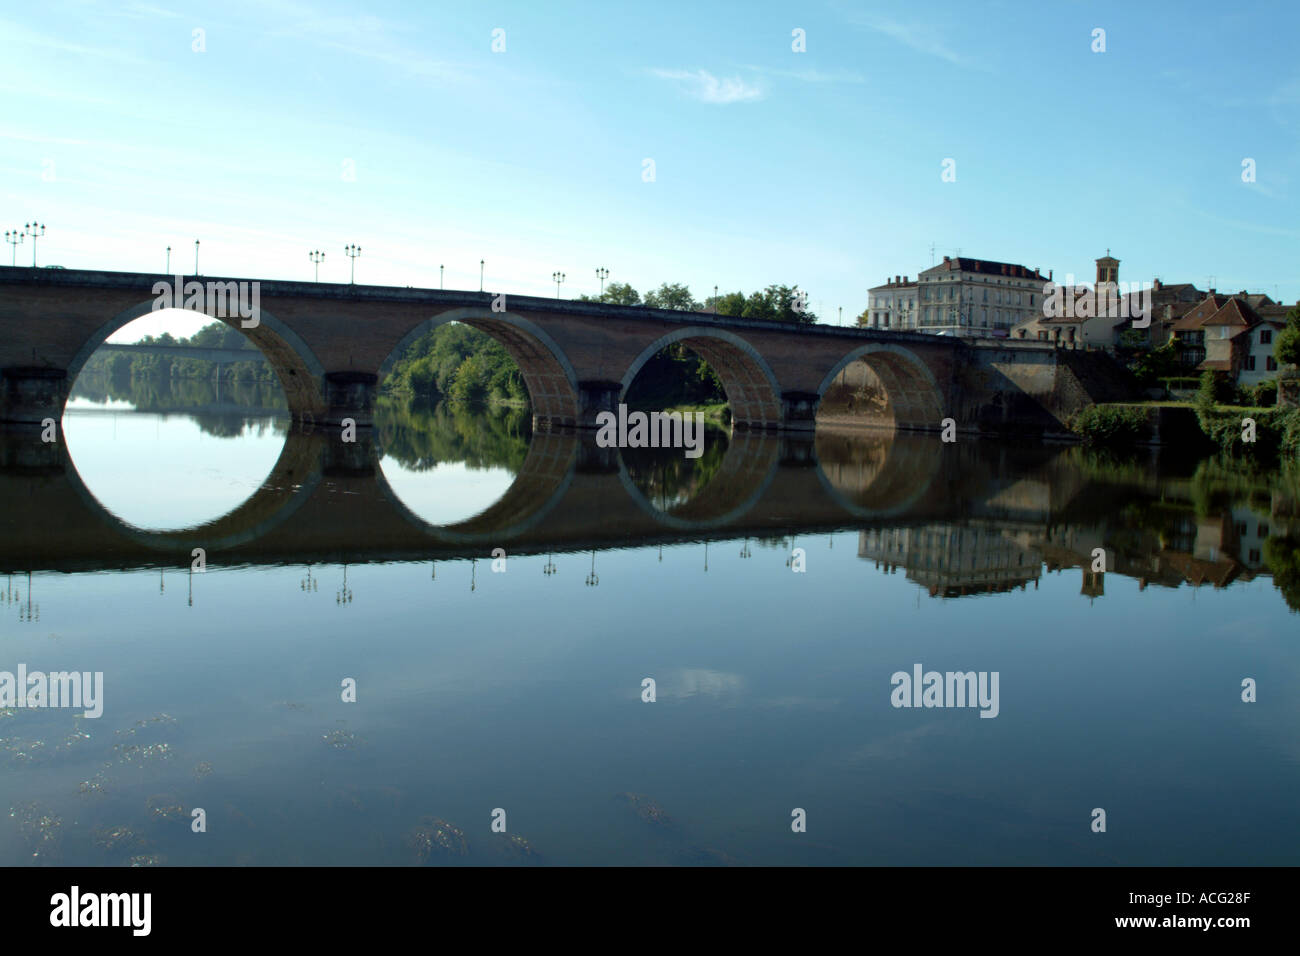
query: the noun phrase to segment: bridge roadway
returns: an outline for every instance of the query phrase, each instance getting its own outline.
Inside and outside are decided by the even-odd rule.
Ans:
[[[70,270],[0,267],[0,422],[31,424],[59,418],[72,382],[95,350],[128,323],[153,311],[164,292],[181,283],[197,309],[244,331],[272,364],[286,393],[291,414],[299,423],[336,426],[347,420],[371,426],[377,387],[411,343],[446,322],[462,322],[497,338],[516,361],[527,386],[537,428],[594,428],[600,412],[614,410],[645,363],[666,346],[679,342],[705,358],[723,383],[737,429],[810,432],[817,423],[876,423],[907,430],[938,431],[947,417],[964,433],[1031,435],[1063,431],[1061,421],[1086,402],[1062,370],[1059,355],[1048,343],[968,340],[915,333],[749,320],[726,316],[494,293]],[[242,292],[256,314],[245,320],[232,307],[231,293]]]
[[[488,556],[498,546],[513,554],[536,554],[902,525],[985,516],[1040,521],[1054,508],[1050,460],[1058,453],[1045,449],[1017,450],[1016,474],[1042,473],[1043,479],[1021,478],[1010,492],[998,475],[1005,474],[1007,449],[991,443],[944,444],[935,436],[845,436],[826,429],[814,439],[736,433],[717,472],[686,502],[662,512],[641,492],[616,450],[597,448],[590,433],[542,432],[534,435],[523,467],[503,497],[479,515],[453,525],[432,526],[408,509],[385,479],[379,451],[371,441],[341,442],[338,433],[294,429],[264,485],[235,510],[194,529],[156,532],[133,527],[105,509],[83,481],[61,443],[46,444],[30,433],[0,433],[0,573],[53,570],[70,571],[189,566],[192,549],[201,546],[212,566],[438,560]]]

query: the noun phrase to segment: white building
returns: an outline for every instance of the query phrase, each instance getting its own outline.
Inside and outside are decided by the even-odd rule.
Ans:
[[[910,284],[906,276],[870,289],[866,328],[897,329],[952,335],[1008,337],[1012,327],[1041,314],[1043,287],[1052,278],[1020,265],[944,255],[943,262],[924,271]]]

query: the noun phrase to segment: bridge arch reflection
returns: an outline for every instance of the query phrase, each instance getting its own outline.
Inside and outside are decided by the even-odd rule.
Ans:
[[[68,454],[65,475],[72,490],[89,511],[99,514],[101,521],[119,535],[136,544],[153,551],[187,554],[195,548],[215,553],[255,542],[289,519],[315,492],[322,476],[321,454],[324,441],[321,436],[294,429],[288,433],[279,457],[261,486],[240,505],[218,518],[180,530],[152,530],[141,528],[121,518],[101,502],[89,488]]]

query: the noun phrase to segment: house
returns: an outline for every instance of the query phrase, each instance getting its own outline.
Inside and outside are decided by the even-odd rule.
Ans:
[[[1237,385],[1252,386],[1276,377],[1279,367],[1272,353],[1276,337],[1285,326],[1285,318],[1276,314],[1275,304],[1266,296],[1243,292],[1230,296],[1224,296],[1211,289],[1207,296],[1173,325],[1173,333],[1178,346],[1180,362],[1191,370],[1199,373],[1208,370],[1221,372]],[[1265,309],[1270,317],[1263,317],[1257,309]]]

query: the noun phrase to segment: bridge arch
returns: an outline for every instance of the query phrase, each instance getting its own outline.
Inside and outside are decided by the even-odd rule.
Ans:
[[[734,427],[773,429],[780,427],[783,421],[782,391],[772,370],[757,350],[740,336],[723,329],[703,327],[687,327],[664,335],[645,348],[632,363],[621,380],[620,402],[642,367],[658,352],[669,345],[679,342],[699,354],[717,374],[727,395]]]
[[[943,392],[926,363],[910,349],[902,345],[871,343],[850,351],[827,373],[818,388],[819,404],[819,420],[829,417],[828,404],[847,402],[848,413],[836,416],[843,424],[853,424],[854,402],[834,380],[854,362],[862,361],[879,380],[883,387],[893,427],[912,430],[939,430],[944,416]],[[829,394],[833,402],[826,402]]]
[[[227,318],[198,313],[237,329],[251,340],[271,364],[284,391],[290,412],[295,420],[310,424],[324,417],[326,409],[323,366],[303,340],[283,322],[264,310],[258,309],[258,325],[245,329],[238,317]],[[67,369],[65,404],[73,384],[92,355],[108,338],[131,322],[153,312],[154,298],[124,310],[97,328],[75,353]]]
[[[479,307],[463,307],[445,311],[414,326],[396,344],[380,367],[378,377],[381,383],[409,347],[422,336],[447,323],[460,322],[488,335],[503,346],[518,366],[529,394],[535,425],[544,428],[557,426],[574,427],[580,423],[580,401],[577,375],[565,354],[550,336],[535,324],[514,313],[493,311]]]

